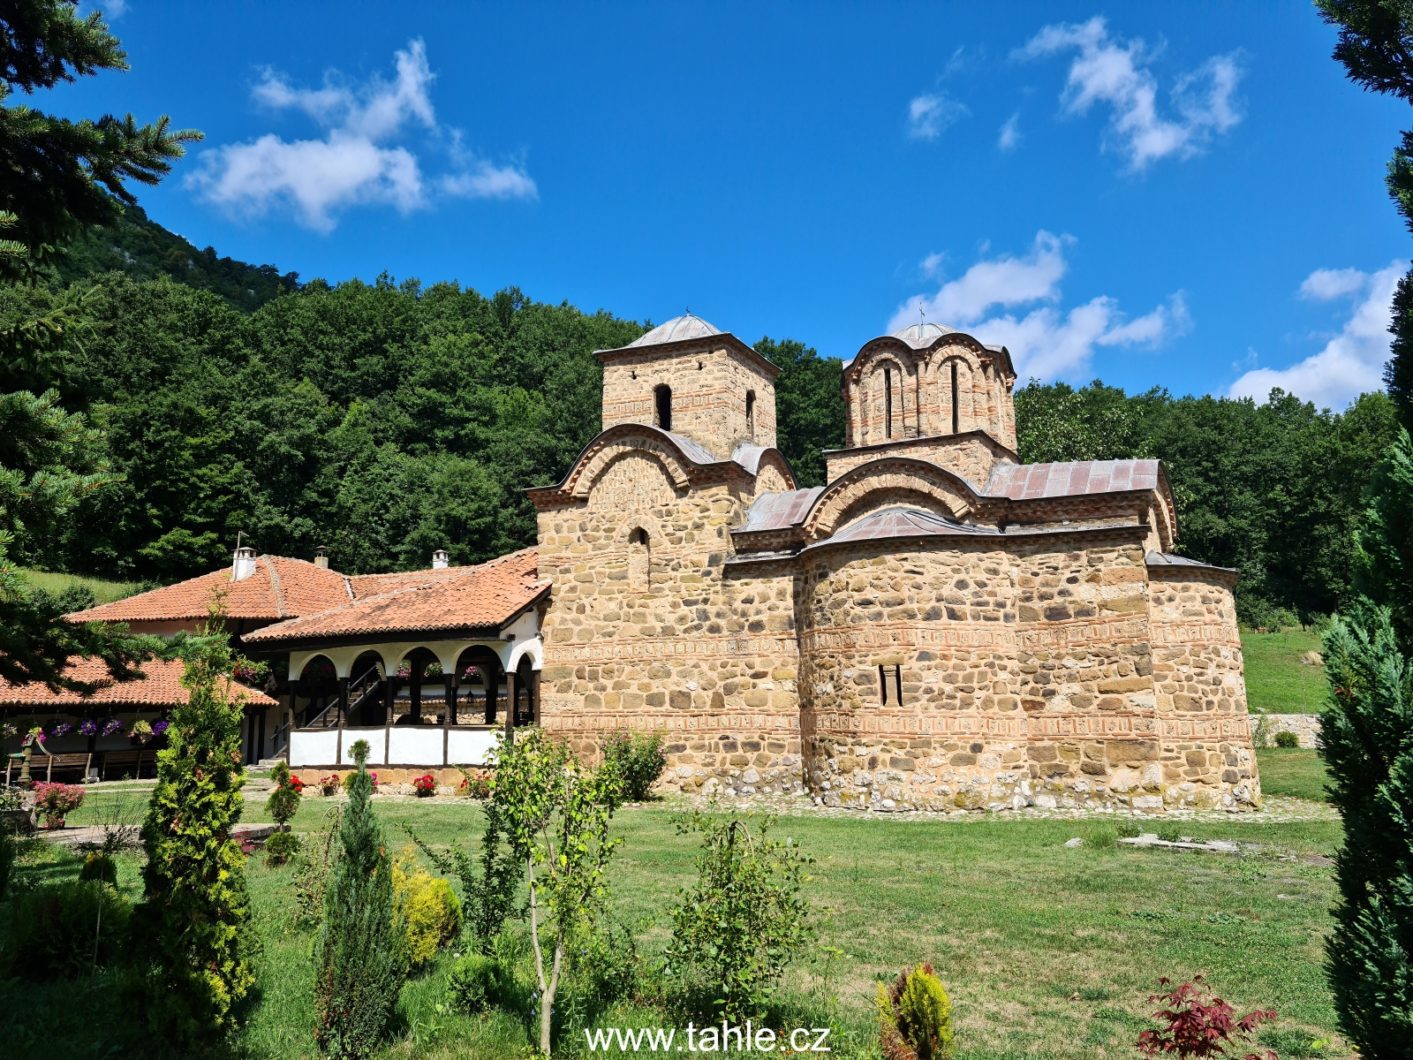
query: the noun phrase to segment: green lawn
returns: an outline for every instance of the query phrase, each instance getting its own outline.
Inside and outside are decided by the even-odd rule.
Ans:
[[[96,603],[101,604],[125,598],[139,592],[145,586],[139,582],[120,582],[69,574],[47,572],[31,569],[22,569],[21,572],[30,585],[57,594],[74,585],[86,587],[93,592]]]
[[[787,816],[777,826],[816,858],[807,887],[821,924],[820,945],[836,952],[831,964],[802,965],[789,975],[782,1019],[799,1023],[829,1019],[837,1027],[833,1057],[877,1057],[870,999],[875,981],[923,958],[933,961],[953,995],[960,1057],[1131,1057],[1158,976],[1206,975],[1216,991],[1241,1009],[1273,1006],[1281,1015],[1267,1039],[1283,1056],[1348,1055],[1334,1036],[1334,1015],[1319,963],[1334,888],[1325,856],[1339,843],[1340,825],[1331,819],[1276,823],[1248,816],[1180,823],[1182,833],[1262,844],[1261,855],[1244,858],[1129,849],[1112,844],[1120,819],[1051,820],[978,815],[939,820],[863,816]],[[293,929],[291,870],[249,862],[262,996],[237,1043],[243,1057],[267,1058],[311,1056],[313,934]],[[0,985],[0,1008],[39,1016],[9,1023],[6,1055],[117,1056],[139,1048],[140,1035],[123,1036],[134,1011],[117,1002],[110,972],[81,983]],[[693,876],[694,839],[677,835],[670,806],[626,808],[615,827],[624,842],[613,862],[613,906],[649,959],[662,951],[673,894]],[[527,1031],[509,1015],[480,1020],[458,1015],[444,1005],[449,956],[403,992],[401,1029],[382,1057],[499,1059],[526,1056]],[[471,843],[482,828],[479,806],[462,800],[378,800],[375,805],[395,850],[409,824],[432,843]],[[139,819],[145,790],[98,791],[72,820]],[[1276,788],[1310,790],[1308,752],[1262,752],[1263,771],[1278,763]],[[601,1025],[656,1025],[664,1019],[651,1010],[621,1005],[598,1017]],[[77,862],[53,853],[21,870],[56,877],[75,873]],[[300,832],[318,828],[329,803],[307,797],[294,824]],[[121,885],[134,898],[140,889],[138,858],[122,858]],[[556,1055],[584,1055],[579,1041],[557,1046]],[[1317,1054],[1301,1048],[1315,1038],[1335,1044]],[[251,804],[246,819],[264,820],[263,807]],[[1088,837],[1082,849],[1063,846],[1071,836]]]
[[[1315,749],[1281,748],[1270,748],[1257,751],[1262,790],[1265,795],[1287,796],[1314,801],[1326,800],[1325,787],[1328,775],[1322,760]]]
[[[1309,651],[1320,651],[1322,647],[1319,635],[1298,629],[1269,633],[1243,631],[1241,635],[1249,710],[1273,713],[1319,713],[1324,710],[1327,687],[1324,667],[1300,664],[1300,656]]]

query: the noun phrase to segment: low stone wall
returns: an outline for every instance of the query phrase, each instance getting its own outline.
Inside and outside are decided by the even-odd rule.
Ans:
[[[1292,732],[1296,734],[1301,748],[1317,748],[1319,744],[1321,714],[1269,714],[1264,716],[1268,746],[1275,746],[1275,735],[1281,732]],[[1253,732],[1261,725],[1261,716],[1254,716],[1252,722]]]

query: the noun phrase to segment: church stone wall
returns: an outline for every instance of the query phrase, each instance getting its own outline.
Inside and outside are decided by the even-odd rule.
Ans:
[[[944,467],[966,479],[978,492],[984,488],[996,464],[1001,460],[1012,461],[982,435],[972,434],[964,436],[932,436],[924,438],[903,440],[890,444],[825,452],[826,478],[831,482],[857,466],[888,456],[899,456],[928,461]]]
[[[621,423],[656,424],[655,388],[663,383],[672,389],[672,432],[693,439],[722,460],[730,459],[734,446],[742,442],[775,448],[777,439],[774,385],[767,373],[741,353],[723,344],[707,342],[670,353],[650,347],[639,353],[616,351],[604,365],[602,424],[604,429]],[[750,425],[747,418],[746,393],[755,393]]]
[[[1156,700],[1163,754],[1165,792],[1169,805],[1238,807],[1260,803],[1260,786],[1251,736],[1243,673],[1243,659],[1229,574],[1202,568],[1158,568],[1153,571],[1150,591]]]
[[[729,528],[740,523],[750,496],[728,484],[678,491],[655,456],[628,453],[608,465],[590,487],[587,502],[540,511],[540,576],[553,580],[553,604],[543,620],[542,721],[547,730],[563,735],[579,753],[592,760],[608,732],[630,729],[664,733],[669,762],[662,787],[693,792],[723,784],[733,791],[798,791],[801,777],[792,576],[785,571],[737,580],[722,576]],[[648,535],[646,558],[633,537],[640,529]]]

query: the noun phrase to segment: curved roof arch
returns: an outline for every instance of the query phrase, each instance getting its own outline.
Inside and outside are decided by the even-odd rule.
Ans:
[[[902,457],[885,457],[856,466],[823,489],[813,501],[801,524],[807,540],[817,540],[829,536],[846,523],[875,495],[886,494],[895,507],[900,496],[921,498],[942,508],[950,519],[961,521],[976,509],[980,496],[975,486],[962,477],[935,464],[918,459]]]

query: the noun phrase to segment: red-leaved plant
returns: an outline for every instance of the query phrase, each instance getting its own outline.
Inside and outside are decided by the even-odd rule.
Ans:
[[[1259,1023],[1275,1019],[1277,1013],[1273,1009],[1256,1010],[1238,1019],[1231,1004],[1209,994],[1203,976],[1199,975],[1173,989],[1171,979],[1162,976],[1158,981],[1164,992],[1149,996],[1149,1002],[1163,1002],[1165,1007],[1152,1015],[1166,1024],[1163,1029],[1142,1031],[1137,1042],[1138,1051],[1145,1055],[1175,1054],[1181,1057],[1207,1057],[1227,1055],[1227,1048],[1250,1036]],[[1278,1060],[1276,1052],[1268,1050],[1264,1053],[1248,1052],[1243,1060]]]

